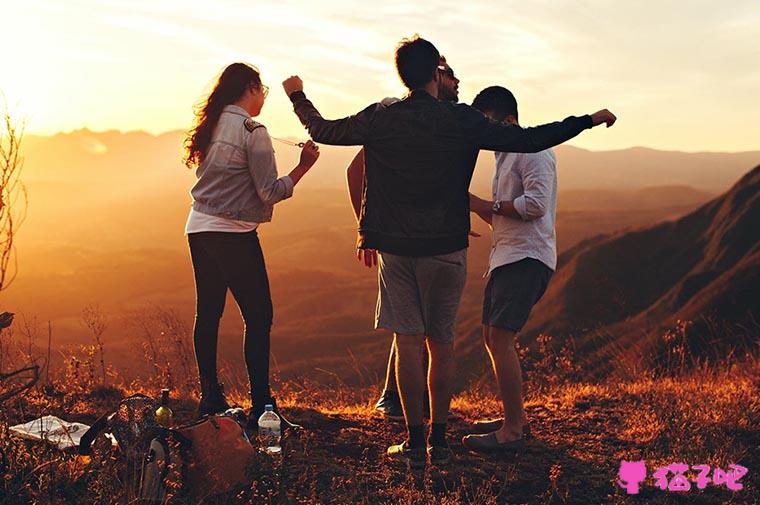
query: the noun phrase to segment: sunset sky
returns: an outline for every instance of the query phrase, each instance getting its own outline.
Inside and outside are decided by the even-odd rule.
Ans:
[[[12,111],[26,119],[28,132],[47,134],[86,127],[93,130],[144,130],[154,133],[189,127],[193,109],[224,65],[239,60],[256,64],[272,90],[260,119],[274,135],[305,136],[279,84],[289,74],[300,74],[307,92],[326,117],[344,117],[381,98],[404,93],[391,61],[397,41],[416,32],[434,42],[460,77],[460,101],[469,103],[480,88],[497,83],[509,87],[517,95],[524,127],[606,107],[619,115],[618,126],[580,136],[572,144],[593,149],[612,149],[637,146],[694,151],[760,150],[760,10],[756,1],[574,1],[424,2],[390,1],[366,3],[338,0],[295,2],[163,0],[96,1],[0,0],[5,48],[0,76],[0,87]]]

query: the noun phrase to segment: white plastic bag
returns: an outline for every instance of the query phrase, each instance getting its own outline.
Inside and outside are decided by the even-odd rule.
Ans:
[[[91,427],[81,423],[73,423],[65,421],[55,416],[47,415],[26,423],[10,427],[10,431],[15,435],[22,438],[30,440],[47,442],[52,444],[63,450],[78,446],[82,435]]]

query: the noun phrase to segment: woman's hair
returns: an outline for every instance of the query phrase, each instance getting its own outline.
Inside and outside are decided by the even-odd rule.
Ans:
[[[258,69],[245,63],[233,63],[225,68],[219,77],[213,89],[205,101],[201,102],[196,108],[195,114],[196,118],[194,127],[189,131],[185,140],[185,165],[189,168],[197,167],[204,159],[211,141],[212,134],[217,124],[224,107],[235,102],[241,98],[248,87],[252,85],[257,88],[262,87]]]

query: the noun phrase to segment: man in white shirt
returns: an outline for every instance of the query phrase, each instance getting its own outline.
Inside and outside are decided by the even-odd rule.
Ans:
[[[556,158],[552,150],[548,149],[537,153],[496,153],[496,171],[493,183],[493,200],[484,200],[471,194],[471,210],[492,226],[493,236],[488,273],[489,279],[485,289],[482,319],[486,346],[492,361],[503,404],[504,418],[480,424],[489,433],[468,435],[463,438],[463,444],[471,450],[480,451],[521,448],[529,433],[523,405],[521,368],[515,346],[516,337],[526,322],[533,306],[542,296],[557,265],[555,222],[557,194]],[[478,94],[472,105],[494,121],[518,124],[517,103],[512,93],[504,87],[494,86],[485,89]]]

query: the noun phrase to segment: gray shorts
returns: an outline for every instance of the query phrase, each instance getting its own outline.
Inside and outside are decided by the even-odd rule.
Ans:
[[[492,326],[509,330],[519,332],[527,321],[533,307],[540,299],[546,290],[553,273],[551,269],[540,261],[532,258],[526,258],[516,262],[500,266],[492,271],[484,292],[484,297],[482,321],[483,325]]]
[[[420,257],[400,256],[379,252],[378,269],[379,292],[376,310],[375,329],[384,328],[403,335],[416,335],[425,336],[438,342],[449,343],[453,342],[456,316],[466,280],[467,262],[467,248],[448,254]]]

